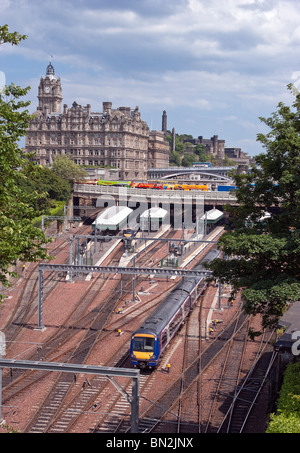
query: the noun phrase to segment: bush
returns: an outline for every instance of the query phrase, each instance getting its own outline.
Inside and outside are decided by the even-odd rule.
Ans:
[[[266,433],[300,433],[300,361],[295,364],[289,364],[285,372],[282,386],[277,404],[277,413],[270,416],[270,422]]]
[[[44,213],[44,216],[63,216],[64,214],[64,210],[65,202],[63,201],[52,201],[52,208],[51,208]],[[34,224],[35,226],[40,228],[41,226],[42,220],[42,216],[40,216],[34,219]],[[46,223],[46,225],[50,223],[52,221],[46,219],[45,225]]]

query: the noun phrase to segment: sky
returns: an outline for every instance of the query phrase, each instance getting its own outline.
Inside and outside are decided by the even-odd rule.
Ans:
[[[0,71],[6,84],[13,82],[23,87],[30,85],[31,91],[27,97],[31,100],[30,113],[35,112],[37,105],[38,83],[45,76],[50,54],[56,77],[61,77],[63,102],[70,107],[74,101],[84,106],[90,103],[94,112],[102,112],[102,102],[111,101],[114,108],[139,106],[141,117],[151,129],[161,130],[163,109],[167,111],[167,126],[169,130],[175,129],[176,133],[209,138],[216,135],[225,142],[225,147],[238,147],[253,157],[264,150],[257,140],[257,134],[269,131],[258,117],[269,117],[277,108],[279,101],[291,106],[294,99],[286,85],[292,82],[300,90],[300,0],[69,0],[0,0],[0,25],[8,24],[10,32],[16,31],[29,37],[17,46],[0,45]]]

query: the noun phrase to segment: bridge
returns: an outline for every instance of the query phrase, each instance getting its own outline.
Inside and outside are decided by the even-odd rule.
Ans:
[[[172,205],[177,204],[193,204],[202,203],[206,206],[218,206],[222,207],[225,204],[237,205],[237,200],[234,193],[226,192],[210,191],[204,192],[197,190],[184,191],[178,190],[170,191],[166,190],[144,189],[110,186],[106,186],[83,184],[74,184],[73,189],[73,193],[74,205],[81,205],[84,209],[84,205],[103,206],[103,201],[108,200],[115,200],[117,203],[121,201],[126,203],[130,201],[132,203],[145,202],[149,203],[153,206],[157,206],[160,204],[168,204]]]
[[[218,182],[222,183],[226,182],[231,181],[230,172],[233,170],[237,170],[237,167],[232,166],[226,167],[198,167],[172,167],[164,168],[148,169],[148,176],[150,180],[165,179],[175,179],[179,177],[182,179],[182,177],[192,175],[201,175],[201,182]]]

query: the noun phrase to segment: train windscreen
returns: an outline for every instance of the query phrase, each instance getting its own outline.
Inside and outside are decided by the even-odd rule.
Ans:
[[[154,337],[139,337],[135,336],[133,340],[132,348],[133,350],[134,351],[149,352],[153,352],[154,350],[155,345],[155,341]]]

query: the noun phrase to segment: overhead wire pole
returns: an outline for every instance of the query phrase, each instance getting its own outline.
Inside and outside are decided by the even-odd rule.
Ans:
[[[39,264],[39,270],[44,271],[53,271],[68,272],[72,270],[78,271],[80,273],[107,273],[105,274],[115,273],[129,275],[140,275],[138,274],[147,275],[165,276],[186,277],[201,277],[209,275],[213,272],[207,271],[192,269],[191,270],[178,268],[174,269],[160,268],[138,267],[107,266],[85,265],[54,264],[41,263],[43,264]]]
[[[182,242],[182,237],[178,239],[174,238],[170,238],[152,237],[151,236],[147,237],[141,236],[142,237],[134,238],[129,238],[129,240],[151,241],[170,242]],[[86,239],[94,239],[106,241],[104,240],[107,239],[107,236],[93,234],[95,235],[76,235],[72,234],[73,237],[77,239],[85,238]],[[219,241],[210,240],[188,239],[184,239],[184,242],[201,243],[217,244]],[[120,235],[118,236],[109,236],[110,240],[123,238]]]
[[[108,367],[101,366],[85,365],[65,363],[49,362],[25,361],[10,359],[2,359],[0,356],[0,369],[2,373],[2,368],[13,368],[37,370],[41,370],[65,372],[76,374],[77,373],[104,375],[112,382],[123,396],[124,392],[122,388],[119,384],[115,385],[116,381],[112,379],[114,376],[119,377],[128,377],[132,379],[132,393],[130,398],[127,394],[127,398],[131,406],[131,433],[138,433],[139,413],[139,386],[140,370],[133,369]],[[0,399],[0,409],[2,403]],[[0,389],[0,396],[1,394],[1,387]]]
[[[76,265],[61,264],[39,264],[38,301],[38,329],[43,329],[43,276],[43,272],[47,270],[61,272],[65,272],[68,274],[72,272],[88,274],[91,273],[121,274],[132,275],[148,275],[165,276],[186,277],[191,276],[200,278],[206,276],[211,275],[211,271],[202,271],[182,269],[177,268],[175,269],[158,268],[138,267],[131,267],[107,266]]]

